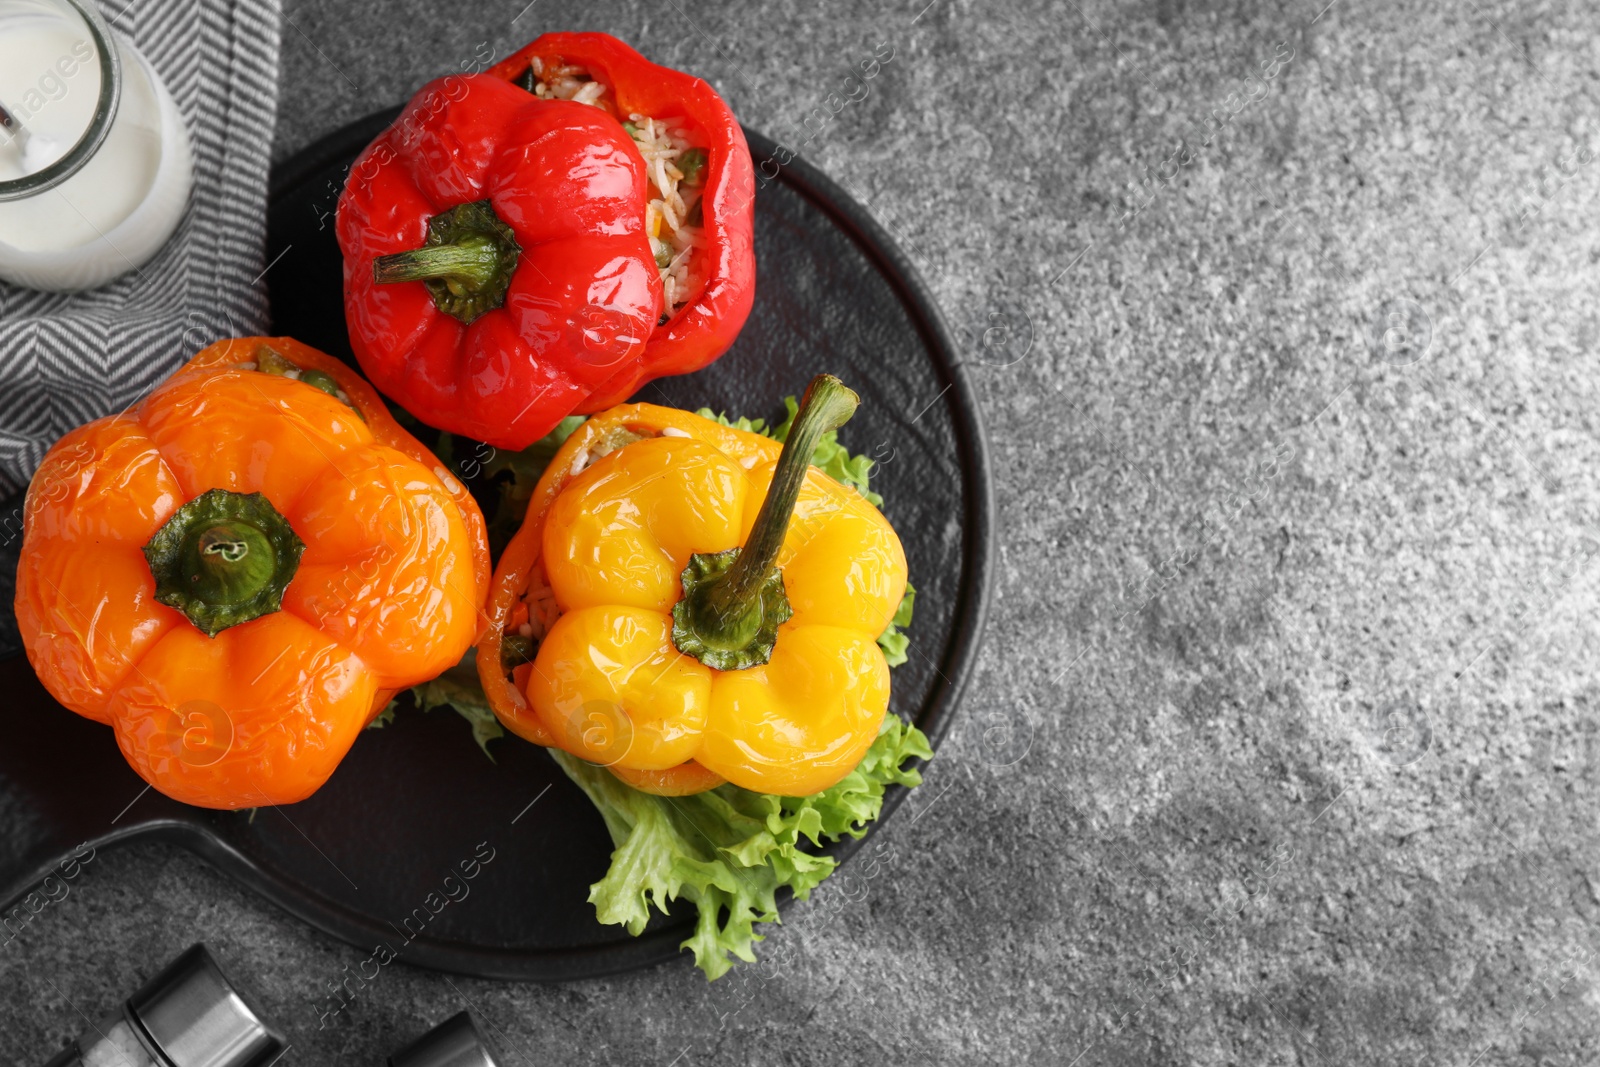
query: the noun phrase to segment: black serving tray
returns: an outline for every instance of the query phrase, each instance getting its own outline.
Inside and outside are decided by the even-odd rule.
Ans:
[[[677,955],[691,917],[663,916],[638,938],[596,922],[586,893],[607,868],[611,845],[599,815],[542,750],[511,736],[493,744],[494,763],[483,757],[464,723],[447,710],[400,709],[392,726],[364,733],[326,787],[301,804],[255,812],[219,812],[184,806],[148,788],[123,761],[109,729],[64,710],[43,689],[17,647],[9,596],[19,539],[11,536],[0,561],[0,689],[11,709],[0,757],[0,899],[8,910],[76,848],[150,837],[178,842],[313,926],[367,950],[384,943],[410,964],[487,977],[552,980],[597,976],[660,962]],[[819,371],[835,372],[862,395],[861,410],[841,435],[848,446],[880,460],[872,480],[904,542],[918,596],[910,662],[895,671],[892,710],[914,721],[937,743],[949,727],[977,653],[989,579],[993,512],[984,442],[972,396],[949,332],[909,262],[864,209],[798,158],[777,166],[773,142],[747,131],[758,172],[768,175],[755,197],[758,294],[751,319],[731,352],[700,373],[647,385],[639,400],[770,418]],[[398,111],[372,115],[316,143],[276,169],[271,186],[267,257],[274,334],[289,334],[349,361],[333,215],[345,170]],[[447,874],[483,856],[465,897],[440,906]],[[906,793],[896,786],[885,801],[886,820]],[[834,849],[842,858],[860,845],[850,840]]]

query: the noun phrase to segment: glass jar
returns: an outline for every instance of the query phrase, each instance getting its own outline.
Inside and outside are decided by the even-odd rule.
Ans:
[[[191,185],[191,152],[187,129],[172,97],[148,61],[124,39],[114,34],[91,0],[0,0],[0,109],[7,118],[0,118],[0,278],[31,288],[58,291],[94,288],[145,263],[159,251],[182,220]]]

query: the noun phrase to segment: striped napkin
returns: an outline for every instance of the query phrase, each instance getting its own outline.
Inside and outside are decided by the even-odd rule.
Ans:
[[[222,337],[262,332],[268,319],[262,283],[266,189],[276,110],[281,0],[132,0],[106,0],[101,9],[115,31],[129,38],[161,75],[185,118],[192,141],[195,177],[188,215],[164,249],[150,263],[98,290],[79,294],[45,294],[0,284],[0,502],[0,558],[14,558],[13,497],[24,489],[47,448],[72,427],[129,406],[205,344]]]
[[[113,30],[128,37],[163,77],[186,121],[193,148],[193,190],[187,216],[163,250],[146,265],[96,291],[78,294],[45,294],[0,284],[0,658],[19,649],[12,609],[17,556],[21,538],[21,495],[46,450],[61,435],[84,422],[125,409],[207,343],[223,337],[263,332],[268,320],[262,281],[266,189],[276,112],[281,0],[131,0],[108,0],[101,7]]]

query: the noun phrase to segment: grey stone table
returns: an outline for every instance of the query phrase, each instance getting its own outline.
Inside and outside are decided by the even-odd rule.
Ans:
[[[177,849],[143,845],[97,857],[76,891],[0,955],[0,1053],[35,1061],[83,1023],[70,1005],[105,1005],[196,937],[239,965],[295,1042],[287,1063],[373,1063],[428,1023],[471,1005],[522,1063],[1580,1064],[1600,1058],[1600,853],[1596,587],[1600,250],[1600,17],[1589,3],[1109,0],[756,5],[691,1],[440,3],[289,2],[276,157],[404,96],[425,79],[553,28],[603,28],[717,84],[746,123],[790,142],[855,193],[908,249],[967,344],[997,466],[999,556],[989,639],[963,716],[918,793],[884,831],[894,862],[845,872],[772,934],[790,961],[780,973],[708,985],[686,965],[559,987],[466,980],[394,965],[326,1029],[314,1013],[325,983],[363,955],[292,920]],[[853,63],[882,47],[893,53],[865,98],[820,122]]]

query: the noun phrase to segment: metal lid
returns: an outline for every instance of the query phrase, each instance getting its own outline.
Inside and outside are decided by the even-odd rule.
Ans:
[[[388,1067],[496,1067],[496,1063],[489,1051],[482,1035],[469,1012],[463,1011],[439,1025],[406,1048],[390,1057]]]
[[[270,1030],[237,992],[203,944],[193,945],[127,1000],[127,1015],[144,1029],[144,1034],[174,1067],[265,1067],[284,1050],[283,1039]]]

